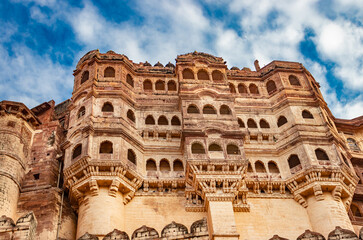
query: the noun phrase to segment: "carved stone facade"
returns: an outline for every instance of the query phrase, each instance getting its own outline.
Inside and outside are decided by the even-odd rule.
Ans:
[[[95,49],[81,58],[74,72],[74,87],[71,99],[57,105],[52,101],[44,103],[30,110],[20,102],[0,101],[0,215],[5,215],[0,220],[0,239],[123,239],[219,239],[356,239],[363,224],[363,191],[360,187],[363,167],[363,117],[350,120],[337,119],[332,115],[319,90],[319,85],[308,71],[300,63],[275,61],[261,68],[256,60],[255,71],[233,67],[229,71],[223,58],[196,52],[177,56],[175,64],[134,63],[125,56],[110,51],[103,54]]]

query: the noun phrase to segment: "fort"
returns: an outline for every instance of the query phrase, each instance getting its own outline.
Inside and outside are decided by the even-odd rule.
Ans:
[[[71,98],[57,105],[52,100],[30,109],[22,103],[4,100],[0,102],[0,217],[0,239],[48,239],[71,240],[102,239],[107,240],[140,239],[246,240],[283,240],[362,239],[363,213],[363,151],[363,116],[349,120],[334,118],[319,89],[319,84],[301,63],[281,61],[274,61],[261,68],[255,60],[255,69],[233,67],[229,69],[223,59],[205,53],[195,52],[177,56],[175,64],[169,63],[165,66],[158,62],[153,67],[149,62],[134,63],[127,56],[110,51],[104,54],[94,49],[80,59],[74,71],[74,86]]]

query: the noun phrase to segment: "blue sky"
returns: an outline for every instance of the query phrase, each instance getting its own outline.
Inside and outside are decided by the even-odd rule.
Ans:
[[[352,118],[363,115],[363,0],[357,0],[233,0],[229,1],[217,0],[192,1],[188,0],[132,0],[102,0],[97,1],[85,0],[1,0],[0,5],[0,73],[0,101],[4,99],[24,102],[29,108],[53,98],[57,104],[71,97],[73,82],[73,70],[80,57],[90,50],[97,49],[104,53],[110,50],[127,55],[134,62],[148,61],[153,64],[159,61],[165,65],[168,61],[175,62],[176,55],[194,51],[206,52],[224,58],[229,68],[233,66],[253,68],[253,60],[258,59],[262,67],[273,60],[282,60],[302,62],[320,84],[324,97],[335,116],[341,118]]]

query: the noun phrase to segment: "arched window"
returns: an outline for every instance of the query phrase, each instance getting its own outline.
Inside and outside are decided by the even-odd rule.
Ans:
[[[126,77],[126,81],[130,86],[134,87],[134,81],[131,75],[129,74],[128,73]]]
[[[160,166],[159,164],[160,171],[170,171],[170,165],[168,160],[166,159],[162,159],[160,162]]]
[[[104,77],[115,77],[115,69],[111,67],[107,67],[104,71]]]
[[[194,105],[189,105],[187,111],[187,113],[198,114],[200,113],[198,108]]]
[[[203,114],[217,114],[216,111],[213,106],[209,105],[205,105],[203,108]]]
[[[220,108],[220,114],[223,115],[231,115],[231,112],[230,108],[226,105],[222,105]]]
[[[99,153],[103,153],[112,154],[113,152],[113,146],[112,142],[108,141],[105,141],[101,143],[100,146]]]
[[[158,80],[155,84],[155,89],[158,90],[165,90],[165,85],[164,81],[160,80]]]
[[[351,204],[350,208],[353,215],[353,216],[358,217],[362,217],[362,215],[358,207],[359,206],[354,205],[356,204]]]
[[[222,72],[218,71],[219,70],[214,70],[212,73],[212,77],[213,81],[219,82],[223,80],[224,77],[223,76]]]
[[[183,79],[194,79],[194,74],[192,70],[188,69],[184,69],[182,75],[183,75]]]
[[[319,148],[315,150],[315,154],[318,160],[329,160],[329,158],[325,151]]]
[[[233,144],[228,144],[227,147],[227,154],[232,155],[239,155],[241,154],[238,146],[237,146]]]
[[[146,163],[146,171],[157,171],[156,163],[155,160],[151,159],[148,159]]]
[[[207,72],[208,71],[203,70],[199,70],[197,74],[198,79],[201,80],[209,80],[209,76]]]
[[[220,145],[213,143],[214,144],[210,144],[208,148],[208,151],[222,151],[222,149]]]
[[[269,162],[268,163],[268,168],[270,173],[279,173],[279,170],[275,162],[271,161]]]
[[[84,71],[81,78],[81,84],[82,84],[89,79],[89,71]]]
[[[181,124],[181,123],[178,117],[177,116],[173,116],[171,120],[171,125],[176,126],[180,126]]]
[[[145,120],[145,124],[148,125],[155,125],[155,121],[153,117],[154,116],[148,115]]]
[[[270,128],[270,127],[267,121],[263,119],[261,119],[260,122],[260,128]]]
[[[114,110],[113,105],[111,103],[108,102],[104,103],[104,104],[102,108],[102,112],[113,112]]]
[[[257,173],[266,173],[266,170],[264,164],[260,161],[256,161],[255,164],[255,169]]]
[[[269,95],[273,94],[276,90],[277,92],[277,88],[275,82],[271,80],[270,80],[266,83],[266,87]]]
[[[259,92],[258,87],[254,84],[250,84],[249,86],[249,90],[251,94],[259,94]]]
[[[230,83],[229,84],[230,93],[236,93],[236,90],[234,84]]]
[[[127,113],[127,118],[129,119],[133,122],[135,122],[135,116],[133,111],[129,109]]]
[[[82,153],[82,144],[78,144],[73,150],[72,157],[72,159],[74,159],[81,155]]]
[[[282,116],[281,115],[278,119],[277,123],[278,127],[280,127],[285,124],[287,123],[287,121],[286,117]]]
[[[191,147],[192,153],[195,154],[205,154],[205,150],[202,144],[198,143],[193,143]]]
[[[314,118],[312,114],[307,110],[303,110],[302,113],[302,117],[305,119],[313,119]]]
[[[146,79],[143,83],[143,87],[144,91],[152,91],[152,82],[151,81],[147,79],[147,81]]]
[[[354,151],[360,151],[360,149],[356,141],[352,138],[347,138],[348,145],[351,150]]]
[[[292,154],[288,159],[289,168],[291,169],[301,164],[299,158],[296,154]]]
[[[245,125],[243,121],[239,118],[238,119],[238,124],[240,128],[245,128]]]
[[[166,117],[164,116],[160,116],[158,119],[158,125],[168,125],[168,121]]]
[[[241,83],[241,84],[238,85],[238,92],[242,94],[246,94],[247,93],[247,89],[245,85]]]
[[[171,80],[170,80],[167,85],[168,87],[168,91],[176,91],[177,89],[176,90],[176,85],[175,81]]]
[[[129,149],[128,148],[127,158],[129,161],[136,165],[136,155],[133,150]]]
[[[184,169],[182,161],[178,159],[176,159],[175,161],[174,159],[173,166],[173,171],[177,171],[181,172],[185,170]]]
[[[257,128],[257,124],[256,123],[253,119],[249,118],[247,122],[247,127],[250,128]]]
[[[77,116],[79,118],[80,118],[85,115],[85,108],[83,105],[79,110]]]
[[[291,85],[297,86],[301,86],[301,85],[298,79],[295,75],[290,75],[289,77],[289,81]]]

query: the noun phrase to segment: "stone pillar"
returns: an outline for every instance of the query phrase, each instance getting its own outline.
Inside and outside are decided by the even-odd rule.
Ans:
[[[109,193],[109,188],[105,187],[100,187],[96,195],[94,192],[89,191],[85,194],[84,198],[79,207],[77,230],[77,239],[83,235],[87,232],[91,234],[95,235],[99,237],[104,237],[108,233],[115,229],[122,230],[124,229],[124,208],[123,197],[122,193],[117,191],[111,196]]]
[[[307,197],[307,210],[310,220],[314,232],[322,233],[326,238],[330,232],[334,230],[337,225],[344,229],[348,229],[354,231],[353,227],[351,223],[344,205],[340,198],[334,198],[330,192],[325,192],[318,198],[314,195]]]
[[[226,201],[225,202],[221,201],[208,201],[208,220],[209,238],[213,240],[239,240],[239,235],[237,232],[234,213],[233,208],[232,202]]]

